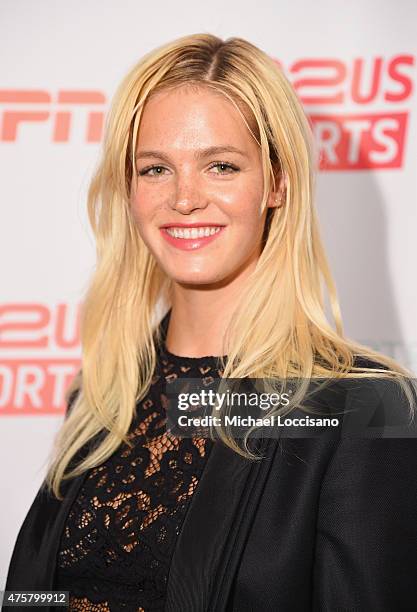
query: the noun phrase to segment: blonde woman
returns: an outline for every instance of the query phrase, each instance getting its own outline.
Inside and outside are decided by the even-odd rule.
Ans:
[[[293,89],[273,60],[257,47],[238,37],[224,41],[206,33],[178,39],[146,55],[124,79],[115,97],[108,120],[102,160],[91,184],[87,208],[97,241],[97,266],[82,308],[82,370],[70,389],[67,415],[57,438],[48,474],[20,530],[9,569],[7,589],[69,591],[70,611],[195,612],[397,611],[417,608],[414,590],[417,577],[417,446],[414,439],[314,438],[267,438],[261,453],[220,426],[216,437],[174,435],[167,427],[167,385],[177,379],[360,379],[364,385],[369,377],[398,381],[405,394],[398,396],[398,411],[414,407],[406,371],[392,360],[344,337],[336,294],[319,235],[314,204],[314,184],[317,162],[309,124]],[[324,306],[326,291],[334,321],[328,322]]]

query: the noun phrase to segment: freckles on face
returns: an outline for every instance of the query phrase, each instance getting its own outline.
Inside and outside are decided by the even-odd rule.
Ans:
[[[251,260],[258,250],[263,229],[266,211],[260,213],[263,190],[263,176],[260,149],[235,106],[222,95],[204,88],[179,87],[157,93],[148,100],[144,108],[137,139],[136,156],[137,173],[132,191],[131,206],[142,239],[168,276],[179,282],[211,283],[231,275]],[[185,250],[177,247],[165,237],[162,226],[168,224],[179,225],[222,226],[222,231],[208,244]]]

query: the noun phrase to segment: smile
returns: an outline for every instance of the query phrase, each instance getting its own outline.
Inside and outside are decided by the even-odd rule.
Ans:
[[[225,226],[219,226],[215,227],[211,226],[191,227],[193,228],[175,227],[161,228],[162,234],[166,241],[173,246],[182,250],[193,250],[201,248],[205,246],[217,238],[222,232]]]
[[[176,238],[192,239],[212,235],[220,231],[221,227],[213,227],[187,228],[178,228],[172,227],[166,229],[167,233],[172,236]]]

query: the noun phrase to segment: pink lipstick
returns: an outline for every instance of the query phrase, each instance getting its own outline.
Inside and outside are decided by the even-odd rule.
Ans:
[[[195,250],[203,247],[214,241],[222,232],[225,226],[207,223],[207,224],[198,223],[190,224],[184,224],[179,223],[175,224],[167,224],[161,227],[160,229],[164,238],[168,243],[177,248],[183,250]]]

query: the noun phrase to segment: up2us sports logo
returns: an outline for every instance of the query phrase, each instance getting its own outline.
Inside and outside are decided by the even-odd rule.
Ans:
[[[401,168],[405,163],[405,154],[415,76],[415,56],[407,54],[399,54],[389,57],[355,57],[349,60],[333,58],[302,58],[288,64],[275,59],[290,80],[309,117],[320,153],[321,171],[346,171]],[[81,139],[86,143],[98,143],[102,138],[107,98],[101,91],[75,90],[50,91],[42,89],[37,90],[3,89],[0,93],[0,141],[4,143],[14,143],[31,137],[34,122],[41,127],[41,138],[50,143],[71,143],[75,138],[75,127],[81,129]],[[35,135],[39,139],[39,129]]]
[[[333,58],[313,59],[301,59],[286,67],[281,65],[295,89],[309,117],[320,153],[321,170],[353,171],[358,170],[403,168],[415,72],[415,56],[402,54],[391,57],[358,57],[348,61]]]
[[[65,409],[65,391],[80,368],[80,342],[79,323],[80,305],[73,306],[63,303],[51,306],[39,303],[10,303],[0,305],[0,416],[52,415],[62,414]]]

